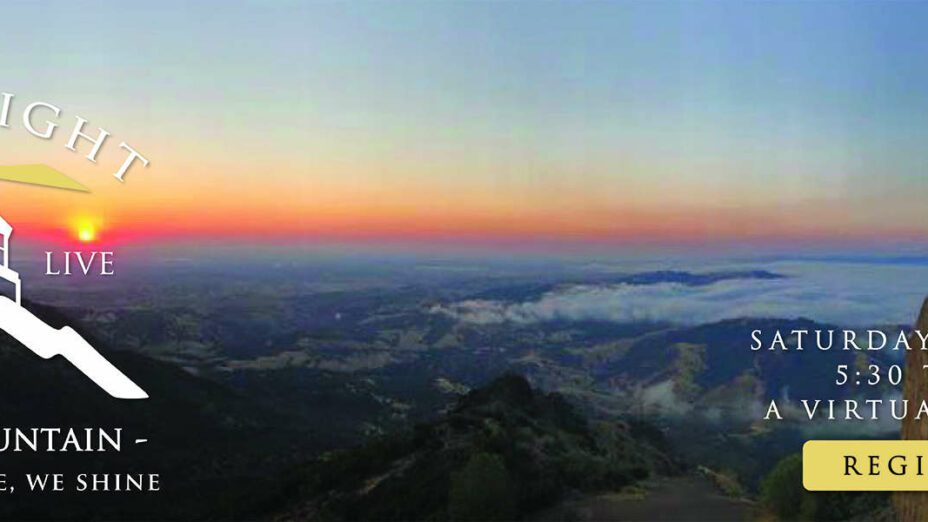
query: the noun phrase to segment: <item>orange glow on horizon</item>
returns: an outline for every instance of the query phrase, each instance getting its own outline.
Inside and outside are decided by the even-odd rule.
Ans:
[[[451,241],[516,245],[535,241],[625,245],[672,244],[699,244],[716,241],[749,242],[813,242],[819,239],[919,239],[928,237],[928,227],[920,226],[919,207],[912,207],[912,219],[887,220],[871,209],[884,208],[875,201],[860,205],[849,217],[846,202],[816,199],[768,203],[734,204],[720,195],[695,193],[685,201],[664,201],[644,194],[629,196],[566,191],[553,194],[540,185],[516,194],[514,188],[486,190],[439,184],[405,185],[361,184],[353,185],[275,178],[255,180],[238,173],[199,172],[184,178],[147,171],[121,186],[93,171],[61,168],[93,188],[90,195],[5,182],[0,200],[0,214],[15,227],[17,239],[59,243],[141,244],[206,239],[226,241],[311,243],[316,241],[441,243]],[[232,175],[244,176],[230,183]],[[898,206],[901,213],[910,207]]]

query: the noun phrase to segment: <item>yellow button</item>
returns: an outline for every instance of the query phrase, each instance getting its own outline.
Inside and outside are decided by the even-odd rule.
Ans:
[[[803,482],[805,489],[812,491],[928,491],[928,440],[811,440],[803,445]]]

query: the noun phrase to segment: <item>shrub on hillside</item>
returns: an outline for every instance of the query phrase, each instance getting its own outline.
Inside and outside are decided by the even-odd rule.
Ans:
[[[512,519],[515,513],[515,506],[509,474],[502,459],[498,455],[483,452],[472,455],[462,470],[454,474],[449,497],[449,514],[452,521],[488,521]]]

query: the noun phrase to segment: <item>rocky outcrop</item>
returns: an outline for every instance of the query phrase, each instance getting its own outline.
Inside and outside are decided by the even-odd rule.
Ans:
[[[920,350],[921,342],[914,333],[910,335],[909,342],[913,349],[906,354],[906,366],[904,386],[904,399],[914,404],[928,398],[928,378],[923,368],[928,364],[928,351]],[[915,522],[928,520],[928,492],[897,492],[894,497],[894,504],[899,520],[905,522]],[[902,423],[901,439],[928,440],[928,420],[908,417]],[[928,332],[928,298],[923,304],[915,325],[915,329],[922,332]]]

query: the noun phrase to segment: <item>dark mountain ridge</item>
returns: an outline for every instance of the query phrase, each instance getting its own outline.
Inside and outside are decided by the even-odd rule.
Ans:
[[[405,433],[379,439],[359,448],[331,454],[295,471],[288,495],[296,494],[301,500],[282,516],[287,519],[362,520],[421,520],[517,518],[551,505],[569,491],[615,490],[655,473],[675,472],[677,464],[660,449],[661,434],[643,424],[589,422],[558,394],[546,394],[533,389],[522,376],[508,374],[462,397],[454,409],[437,421],[420,425]]]
[[[125,401],[112,398],[59,356],[44,361],[4,332],[0,332],[0,428],[75,428],[123,428],[123,451],[103,453],[52,453],[46,452],[0,453],[0,470],[17,489],[0,507],[0,519],[96,518],[115,519],[186,519],[248,513],[249,505],[270,486],[263,475],[280,470],[286,463],[310,450],[300,443],[307,435],[290,426],[281,414],[257,400],[245,396],[224,385],[191,375],[169,363],[157,361],[137,353],[110,349],[88,332],[79,332],[110,361],[149,393],[148,400]],[[77,473],[160,473],[161,492],[116,494],[30,493],[24,474],[63,473],[71,481]],[[26,302],[26,307],[56,329],[70,322],[53,308]],[[135,445],[135,438],[148,440]]]

